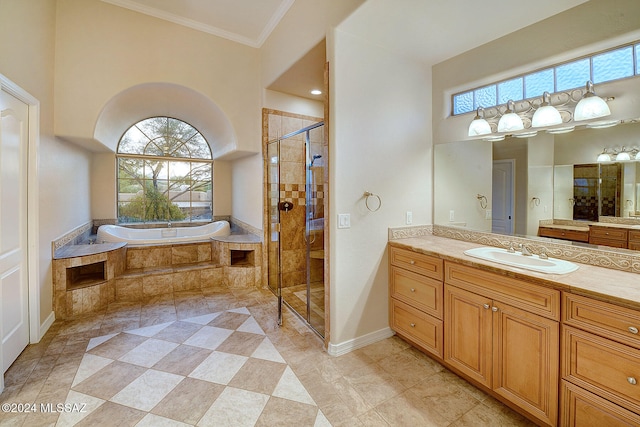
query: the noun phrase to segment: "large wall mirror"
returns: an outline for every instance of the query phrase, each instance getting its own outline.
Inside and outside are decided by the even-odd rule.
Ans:
[[[540,221],[572,221],[588,224],[605,220],[609,223],[640,224],[640,161],[634,160],[635,150],[640,149],[640,123],[634,120],[626,120],[617,126],[603,129],[589,129],[584,126],[570,133],[553,135],[541,132],[535,137],[522,139],[511,137],[499,142],[473,140],[436,144],[434,150],[434,224],[461,227],[471,230],[529,237],[537,237]],[[610,153],[625,150],[631,153],[631,161],[620,161],[598,162],[597,157],[605,149]]]

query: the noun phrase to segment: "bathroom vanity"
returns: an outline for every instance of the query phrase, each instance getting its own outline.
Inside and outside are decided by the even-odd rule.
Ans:
[[[478,244],[430,235],[389,240],[389,276],[390,326],[397,334],[447,367],[540,425],[561,426],[599,425],[604,426],[640,425],[640,335],[640,283],[638,274],[579,264],[578,270],[567,274],[547,274],[504,265],[467,256],[463,251],[479,247]]]

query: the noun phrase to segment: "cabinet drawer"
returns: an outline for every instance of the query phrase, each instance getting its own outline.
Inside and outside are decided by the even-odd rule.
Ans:
[[[627,241],[628,230],[619,228],[607,227],[591,226],[590,231],[590,236],[593,238],[599,238],[613,240]]]
[[[563,313],[564,319],[564,324],[574,326],[635,347],[640,349],[640,312],[638,311],[599,301],[583,296],[568,293],[564,293],[564,308]]]
[[[560,320],[560,292],[554,289],[548,288],[520,280],[450,262],[445,262],[445,282],[511,305],[524,310],[556,320]]]
[[[571,327],[565,326],[563,332],[563,353],[562,374],[564,379],[634,412],[640,412],[640,384],[636,384],[640,379],[640,351],[631,347],[623,345]]]
[[[631,249],[636,250],[640,250],[640,231],[636,230],[629,230],[628,239],[628,248]]]
[[[392,298],[390,306],[391,312],[391,326],[394,331],[426,350],[442,359],[443,354],[442,350],[443,346],[443,322],[402,302]]]
[[[640,416],[608,401],[599,397],[563,380],[562,382],[561,403],[562,407],[560,425],[568,427],[630,427],[640,425]]]
[[[443,277],[443,260],[439,258],[415,252],[405,249],[389,246],[390,251],[389,255],[391,265],[406,269],[441,281]]]
[[[627,241],[625,240],[608,239],[596,237],[591,237],[589,241],[590,244],[608,246],[618,248],[627,248]]]
[[[390,274],[391,296],[442,320],[443,285],[441,281],[433,279],[393,266],[391,266]]]
[[[587,230],[583,231],[562,229],[555,228],[539,227],[539,236],[544,237],[548,237],[569,240],[573,241],[588,242],[589,240],[589,231]]]

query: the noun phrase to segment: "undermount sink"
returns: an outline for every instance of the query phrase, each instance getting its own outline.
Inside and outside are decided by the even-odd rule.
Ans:
[[[552,258],[543,259],[536,255],[525,256],[518,252],[510,252],[505,249],[493,247],[481,247],[464,251],[466,255],[502,264],[550,274],[564,274],[572,272],[578,269],[577,265],[569,261]]]

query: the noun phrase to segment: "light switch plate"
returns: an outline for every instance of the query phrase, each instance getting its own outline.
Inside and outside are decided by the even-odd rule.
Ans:
[[[412,223],[412,211],[407,211],[406,214],[406,225],[411,225]]]
[[[350,214],[338,214],[338,228],[341,229],[350,228]]]

